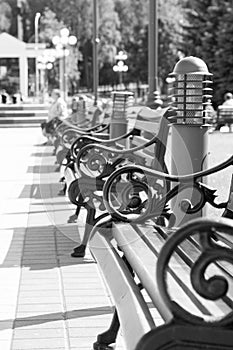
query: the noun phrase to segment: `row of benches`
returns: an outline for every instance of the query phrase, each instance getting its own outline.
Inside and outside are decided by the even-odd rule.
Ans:
[[[166,109],[155,111],[143,107],[129,110],[128,119],[136,121],[125,136],[111,141],[106,134],[99,137],[83,134],[75,140],[71,130],[61,137],[68,153],[64,167],[64,174],[67,182],[69,199],[77,207],[75,215],[76,220],[82,207],[87,210],[86,227],[82,244],[74,249],[72,256],[84,257],[86,244],[90,239],[90,250],[95,258],[113,297],[116,306],[111,325],[108,331],[99,335],[94,346],[95,350],[109,349],[110,345],[115,342],[119,327],[121,327],[127,350],[186,349],[233,349],[232,329],[233,313],[233,270],[232,266],[233,230],[233,187],[231,183],[228,201],[224,203],[216,203],[215,192],[202,183],[201,179],[233,165],[233,157],[211,169],[188,176],[175,177],[168,174],[165,159],[167,137],[170,123],[175,119],[175,111]],[[198,212],[207,202],[219,209],[225,208],[223,217],[215,220],[203,219],[196,219],[180,228],[174,227],[175,218],[170,206],[170,200],[187,187],[194,187],[200,194],[200,201],[193,206],[184,198],[181,204],[182,211],[191,214]],[[153,137],[148,139],[148,132],[152,133]],[[73,142],[69,146],[69,138]]]

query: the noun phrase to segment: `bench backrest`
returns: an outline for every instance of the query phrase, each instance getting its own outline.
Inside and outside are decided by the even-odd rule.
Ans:
[[[229,123],[233,123],[233,107],[223,106],[219,106],[217,112],[217,120],[218,124],[220,122]]]
[[[148,107],[142,106],[140,107],[132,107],[128,109],[127,117],[128,123],[128,130],[134,129],[136,131],[133,137],[125,144],[122,146],[130,149],[135,147],[139,147],[144,145],[153,137],[157,137],[156,143],[154,143],[150,146],[142,149],[136,152],[138,156],[146,159],[146,164],[150,166],[156,157],[160,164],[163,162],[165,154],[168,134],[169,130],[169,124],[167,120],[163,117],[165,112],[167,111],[167,108],[160,109],[154,110]],[[117,144],[120,146],[120,143]]]

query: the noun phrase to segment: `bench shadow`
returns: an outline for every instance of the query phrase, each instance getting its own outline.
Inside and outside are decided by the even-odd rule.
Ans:
[[[70,266],[95,264],[92,258],[87,256],[84,258],[72,258],[70,254],[75,246],[81,241],[83,227],[83,223],[73,224],[67,224],[68,214],[63,223],[62,210],[66,215],[66,211],[71,211],[67,200],[57,196],[58,189],[59,191],[62,185],[57,180],[58,176],[54,170],[57,165],[43,165],[28,166],[27,173],[33,173],[39,179],[37,183],[29,184],[26,183],[17,198],[20,199],[30,199],[29,213],[24,211],[24,207],[20,208],[20,200],[18,203],[18,207],[5,215],[9,216],[7,227],[4,231],[5,236],[8,242],[4,247],[5,251],[0,262],[0,269],[6,269],[16,267],[25,268],[26,270],[41,271],[46,275],[47,270],[57,269],[64,266]],[[104,304],[101,306],[67,310],[63,312],[47,312],[28,316],[24,316],[13,319],[2,319],[0,322],[0,330],[11,329],[13,324],[13,329],[33,325],[48,323],[58,320],[63,320],[83,318],[93,316],[112,314],[112,307]],[[19,213],[19,217],[28,214],[28,218],[27,227],[22,226],[17,217]],[[48,149],[44,152],[34,152],[32,156],[44,157],[51,156]],[[55,215],[60,216],[62,224],[56,224],[52,219],[52,215],[55,210]],[[10,222],[10,215],[17,218]]]
[[[51,183],[35,183],[33,184],[25,184],[18,198],[23,199],[21,198],[25,198],[44,199],[53,198],[57,195],[56,194],[62,186],[60,183],[54,184],[53,185],[53,190],[51,190]]]
[[[60,312],[51,313],[34,316],[16,318],[14,322],[14,329],[23,327],[43,324],[55,321],[60,321],[89,317],[94,316],[107,315],[111,315],[113,312],[113,307],[105,305],[107,306],[96,307],[81,309],[76,309],[65,312],[64,313]],[[12,321],[11,319],[7,319],[0,322],[0,330],[9,329],[9,325]]]
[[[46,152],[47,151],[43,152],[36,152],[31,154],[31,156],[38,157],[45,157],[52,156],[52,153],[48,151]]]
[[[56,164],[52,165],[40,165],[28,166],[27,173],[42,174],[51,173],[55,172],[55,170],[57,166]]]
[[[50,226],[36,226],[27,228],[25,234],[23,228],[14,228],[10,244],[6,253],[3,261],[0,265],[0,268],[9,268],[17,266],[26,267],[30,270],[48,270],[69,265],[92,264],[96,264],[92,259],[87,257],[83,258],[72,258],[70,254],[75,246],[81,241],[81,234],[77,225],[66,225]],[[20,244],[20,237],[23,234],[25,235]],[[76,240],[72,239],[73,236]]]

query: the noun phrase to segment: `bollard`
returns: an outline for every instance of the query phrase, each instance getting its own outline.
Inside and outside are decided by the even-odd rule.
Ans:
[[[127,123],[128,125],[127,116],[127,107],[132,106],[133,104],[133,94],[132,92],[122,91],[114,91],[113,93],[112,91],[113,101],[113,108],[110,123],[110,139],[115,138],[123,135],[127,133]]]
[[[204,61],[196,57],[191,56],[182,59],[176,64],[173,71],[169,76],[173,76],[172,89],[173,106],[177,108],[177,120],[172,126],[171,139],[172,167],[172,174],[177,175],[184,175],[203,170],[207,167],[208,137],[208,114],[207,107],[212,96],[212,89],[209,87],[212,82],[212,75],[208,70],[207,66]],[[179,193],[172,203],[172,208],[177,218],[176,226],[179,226],[193,218],[203,216],[202,209],[195,214],[188,214],[184,212],[189,203],[196,204],[200,199],[200,195],[197,190],[191,188]]]
[[[86,104],[86,100],[85,96],[79,96],[79,98],[77,102],[77,124],[81,126],[86,124],[87,122],[87,115]]]

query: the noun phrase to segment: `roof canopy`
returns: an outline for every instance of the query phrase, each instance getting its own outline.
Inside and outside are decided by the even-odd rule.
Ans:
[[[41,43],[37,44],[38,49],[36,51],[36,44],[34,43],[29,43],[29,44],[22,41],[9,34],[4,32],[0,34],[0,57],[11,58],[13,58],[22,56],[31,57],[36,57],[37,55],[41,55],[46,47],[46,43]]]

